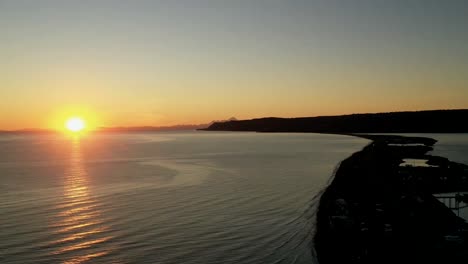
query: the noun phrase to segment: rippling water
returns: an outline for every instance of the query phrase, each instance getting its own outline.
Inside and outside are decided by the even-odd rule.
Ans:
[[[60,135],[0,135],[0,263],[249,263],[315,263],[310,247],[316,201],[315,197],[325,186],[336,165],[342,160],[365,145],[365,140],[346,136],[307,134],[277,134],[186,132],[182,133],[166,133],[95,135],[72,138]]]

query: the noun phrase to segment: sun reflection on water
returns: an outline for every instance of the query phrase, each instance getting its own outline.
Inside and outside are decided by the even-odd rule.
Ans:
[[[102,244],[113,238],[109,233],[110,229],[102,215],[98,202],[90,193],[89,186],[89,178],[84,161],[79,137],[74,137],[71,142],[71,149],[69,163],[69,167],[64,178],[63,201],[56,207],[59,211],[55,217],[59,220],[52,224],[55,229],[54,234],[58,237],[50,244],[55,249],[51,255],[61,255],[62,263],[81,263],[91,261],[95,258],[107,255],[112,251],[108,247]]]

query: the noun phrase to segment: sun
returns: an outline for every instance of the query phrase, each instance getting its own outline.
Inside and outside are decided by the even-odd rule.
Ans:
[[[65,125],[68,130],[72,132],[79,132],[85,129],[86,125],[85,121],[81,118],[77,117],[72,117],[74,118],[70,118],[66,121]]]

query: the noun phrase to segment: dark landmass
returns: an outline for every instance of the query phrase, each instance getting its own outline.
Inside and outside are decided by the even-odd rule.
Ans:
[[[201,130],[205,128],[210,126],[215,123],[220,123],[233,121],[237,121],[236,117],[232,117],[225,120],[214,120],[207,124],[183,124],[168,126],[143,126],[121,127],[101,127],[96,130],[98,132],[141,132],[162,131],[172,131],[195,130]]]
[[[375,135],[357,135],[372,140],[368,146],[341,162],[330,185],[326,189],[321,197],[317,215],[316,233],[314,238],[315,252],[320,264],[343,263],[468,263],[467,225],[463,219],[457,216],[455,212],[436,198],[434,194],[464,192],[468,192],[468,166],[450,161],[445,158],[426,154],[437,141],[429,138]],[[460,206],[467,202],[467,196],[458,193],[450,195],[446,199],[453,200],[452,206]],[[423,166],[403,165],[403,159],[412,159],[427,160]]]
[[[141,132],[162,131],[173,131],[190,130],[194,130],[202,128],[208,126],[207,124],[202,124],[196,125],[191,124],[187,125],[183,125],[165,126],[145,126],[123,127],[101,127],[96,130],[98,132]]]
[[[0,130],[0,134],[39,134],[44,134],[57,133],[57,131],[47,129],[43,129],[27,128],[28,129],[10,130]]]
[[[328,133],[464,133],[468,132],[468,109],[461,110],[439,110],[408,112],[379,113],[375,114],[357,114],[337,116],[304,117],[298,118],[279,118],[273,117],[248,120],[232,120],[224,122],[215,122],[203,130],[214,131],[245,131],[268,132],[305,132]]]
[[[193,124],[185,125],[163,126],[144,126],[122,127],[100,127],[92,132],[115,133],[138,132],[146,132],[169,131],[181,131],[196,130],[201,128],[205,128],[211,124],[207,124],[191,125]],[[0,133],[5,133],[3,134],[12,133],[19,134],[23,133],[28,134],[41,134],[54,133],[58,133],[61,131],[46,129],[38,129],[30,128],[32,129],[10,130],[0,130]]]

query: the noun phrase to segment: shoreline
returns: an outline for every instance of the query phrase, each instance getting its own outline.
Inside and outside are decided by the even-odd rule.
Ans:
[[[369,144],[340,163],[333,178],[322,194],[317,211],[316,230],[314,237],[315,252],[320,264],[339,263],[447,263],[455,262],[468,263],[467,223],[436,198],[433,194],[459,191],[468,192],[468,166],[450,161],[446,158],[427,154],[437,141],[431,138],[390,135],[342,134],[372,140]],[[416,166],[404,163],[404,160],[423,161]],[[455,201],[466,197],[456,196]]]

